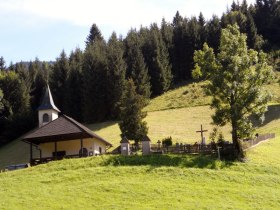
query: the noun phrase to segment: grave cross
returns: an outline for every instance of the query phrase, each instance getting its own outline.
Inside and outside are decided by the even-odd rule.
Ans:
[[[201,142],[203,142],[203,133],[209,131],[207,130],[203,130],[202,124],[201,126],[201,130],[195,132],[200,132],[201,134]]]

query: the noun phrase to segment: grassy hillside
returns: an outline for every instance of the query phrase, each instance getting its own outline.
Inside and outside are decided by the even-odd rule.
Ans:
[[[209,105],[211,102],[211,97],[205,94],[204,89],[206,88],[207,82],[188,82],[182,84],[167,92],[151,100],[148,106],[143,109],[149,112],[162,110],[173,109],[183,108],[188,107],[192,107]],[[265,88],[269,94],[273,97],[271,99],[270,104],[280,104],[280,86],[279,82],[280,78],[280,73],[275,72],[275,78],[271,84],[265,86]]]
[[[148,112],[148,116],[145,120],[147,121],[149,129],[149,136],[154,144],[160,139],[170,136],[172,136],[174,143],[178,142],[189,143],[193,143],[200,140],[200,134],[195,131],[200,129],[200,124],[203,124],[204,128],[210,130],[205,135],[207,139],[209,134],[213,127],[211,124],[211,117],[210,115],[212,112],[208,106],[202,106],[198,107],[193,107],[169,110],[160,111],[152,112]],[[17,140],[12,143],[7,145],[7,146],[0,148],[0,169],[8,165],[16,163],[24,163],[29,161],[29,146],[25,143]],[[116,147],[120,145],[120,131],[117,122],[107,122],[103,123],[93,124],[87,126],[90,128],[97,134],[108,140]],[[230,132],[229,127],[224,127],[223,132],[228,139],[230,136]]]
[[[208,82],[198,82],[200,83],[193,82],[190,82],[179,85],[178,87],[171,90],[151,100],[149,104],[144,110],[149,112],[154,111],[165,110],[170,109],[174,109],[186,107],[194,107],[198,106],[209,105],[211,101],[211,97],[205,95],[204,89],[207,83]]]
[[[200,124],[203,124],[204,128],[210,131],[204,134],[208,140],[209,134],[213,127],[211,124],[211,114],[214,112],[207,106],[210,102],[211,98],[205,95],[203,89],[207,82],[196,83],[194,82],[189,82],[171,90],[164,94],[151,100],[149,104],[145,109],[148,113],[146,120],[149,128],[149,136],[154,143],[161,139],[170,136],[172,136],[174,143],[178,142],[187,143],[192,143],[200,139],[199,133],[194,132],[200,128]],[[15,141],[1,148],[0,149],[0,169],[10,164],[25,163],[29,161],[29,150],[28,145],[16,139]],[[116,147],[119,145],[120,137],[120,131],[117,122],[105,122],[101,123],[88,125],[94,132],[108,140]],[[280,103],[280,86],[276,83],[277,79],[276,78],[275,82],[267,86],[268,91],[273,95],[271,102],[271,108],[269,112],[269,120],[266,122],[279,118],[280,108],[276,103]],[[227,139],[230,139],[230,128],[228,127],[222,128],[222,132]],[[34,149],[34,153],[39,152]]]
[[[216,157],[210,156],[184,155],[133,156],[129,157],[115,156],[106,156],[58,161],[22,170],[5,173],[0,173],[0,209],[149,209],[280,209],[280,164],[279,160],[280,142],[280,106],[274,103],[278,101],[275,97],[266,115],[266,121],[259,127],[257,132],[262,133],[272,132],[276,133],[277,138],[262,143],[256,147],[247,151],[248,162],[243,163],[218,161]],[[202,123],[209,132],[212,128],[210,116],[212,112],[209,106],[201,106],[191,107],[187,104],[183,105],[178,102],[174,109],[167,109],[168,103],[160,107],[161,101],[160,97],[153,100],[147,108],[148,114],[146,120],[149,126],[149,135],[154,142],[164,137],[171,135],[175,142],[193,142],[199,139],[199,135],[195,132]],[[18,140],[0,149],[0,167],[12,160],[15,162],[19,161],[28,160],[28,148],[23,148],[24,143]],[[99,124],[89,125],[96,133],[111,141],[115,145],[119,145],[119,130],[116,122],[107,122]],[[164,94],[172,100],[181,97],[191,84],[185,86]],[[227,138],[230,134],[229,126],[222,130]],[[277,92],[278,85],[267,86]]]
[[[236,163],[219,161],[212,157],[170,155],[141,157],[141,156],[124,157],[118,156],[106,156],[67,160],[59,161],[22,170],[0,174],[0,197],[0,209],[88,209],[280,209],[280,164],[277,157],[280,149],[280,138],[276,138],[260,145],[248,152],[249,160],[245,163]]]
[[[159,111],[152,112],[148,112],[148,115],[145,120],[148,124],[149,130],[149,136],[154,143],[168,136],[172,136],[174,143],[178,142],[189,143],[194,143],[200,139],[200,134],[195,132],[200,129],[200,125],[203,124],[204,128],[211,131],[213,127],[211,124],[211,118],[212,110],[207,106],[200,106],[198,107],[193,107]],[[120,137],[120,130],[118,126],[117,122],[108,122],[102,124],[102,129],[99,128],[100,124],[93,124],[89,126],[94,132],[103,137],[110,140],[114,145],[119,145]],[[226,137],[230,138],[230,132],[229,127],[222,128],[222,130]],[[210,132],[209,133],[205,133],[207,140]]]

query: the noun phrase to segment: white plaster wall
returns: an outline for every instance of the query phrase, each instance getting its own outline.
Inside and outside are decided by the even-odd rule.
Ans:
[[[52,121],[58,118],[58,112],[53,110],[52,109],[53,113],[52,111],[52,116],[51,121]]]
[[[76,140],[63,141],[57,142],[57,151],[66,151],[66,155],[78,155],[81,147],[81,143],[80,138]],[[94,155],[98,155],[100,154],[99,149],[100,146],[103,154],[105,153],[106,145],[106,144],[97,139],[92,138],[90,139],[84,139],[83,142],[83,147],[87,149],[89,154],[91,151]],[[52,157],[53,152],[55,152],[55,145],[54,141],[49,143],[43,143],[39,145],[40,148],[42,152],[42,158],[48,157]]]
[[[142,151],[144,155],[150,154],[151,150],[151,142],[149,141],[142,141]]]
[[[43,123],[43,116],[45,113],[49,115],[50,122],[51,121],[52,121],[58,118],[58,112],[54,110],[50,109],[46,110],[39,110],[38,113],[39,127],[41,127],[46,124],[48,123]]]

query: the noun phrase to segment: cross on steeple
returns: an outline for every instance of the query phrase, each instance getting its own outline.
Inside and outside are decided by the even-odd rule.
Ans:
[[[203,142],[203,133],[209,131],[207,130],[203,130],[202,123],[201,126],[201,130],[197,131],[195,131],[201,133],[201,142]]]

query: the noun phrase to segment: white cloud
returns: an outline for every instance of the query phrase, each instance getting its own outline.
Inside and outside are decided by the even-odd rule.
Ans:
[[[154,21],[159,22],[163,16],[170,21],[178,9],[183,16],[197,15],[201,10],[205,16],[209,18],[214,13],[219,15],[226,10],[226,6],[231,4],[232,0],[205,0],[201,1],[195,0],[178,0],[174,1],[170,0],[0,0],[0,11],[9,13],[13,12],[15,15],[24,14],[35,15],[35,19],[39,17],[68,21],[74,24],[82,26],[89,26],[94,22],[100,25],[113,25],[117,28],[129,28],[138,26],[142,24],[147,25]],[[247,2],[252,2],[255,0],[251,0]]]
[[[8,0],[0,3],[0,11],[8,12],[12,12],[16,14],[31,14],[36,16],[54,19],[64,20],[69,21],[75,24],[82,25],[87,25],[93,21],[97,22],[101,24],[111,24],[113,23],[123,25],[132,24],[136,21],[141,21],[145,22],[149,19],[151,15],[156,15],[152,12],[150,7],[146,7],[147,3],[146,4],[139,1],[133,0],[122,0],[116,1],[104,0],[100,1],[88,0],[19,0]],[[157,12],[161,10],[157,10]]]
[[[226,6],[231,4],[232,0],[0,0],[0,27],[6,29],[0,32],[0,54],[6,58],[8,63],[12,60],[15,61],[32,59],[36,56],[44,60],[54,60],[54,56],[58,55],[59,50],[64,49],[68,52],[76,46],[83,47],[85,39],[92,23],[96,23],[100,29],[105,38],[108,38],[113,30],[118,34],[126,35],[127,31],[131,28],[139,28],[140,25],[147,26],[154,22],[160,23],[163,16],[168,21],[172,21],[177,9],[182,16],[190,17],[192,15],[198,15],[201,10],[206,18],[210,18],[213,13],[219,15],[226,10]],[[246,0],[251,3],[256,0]]]

